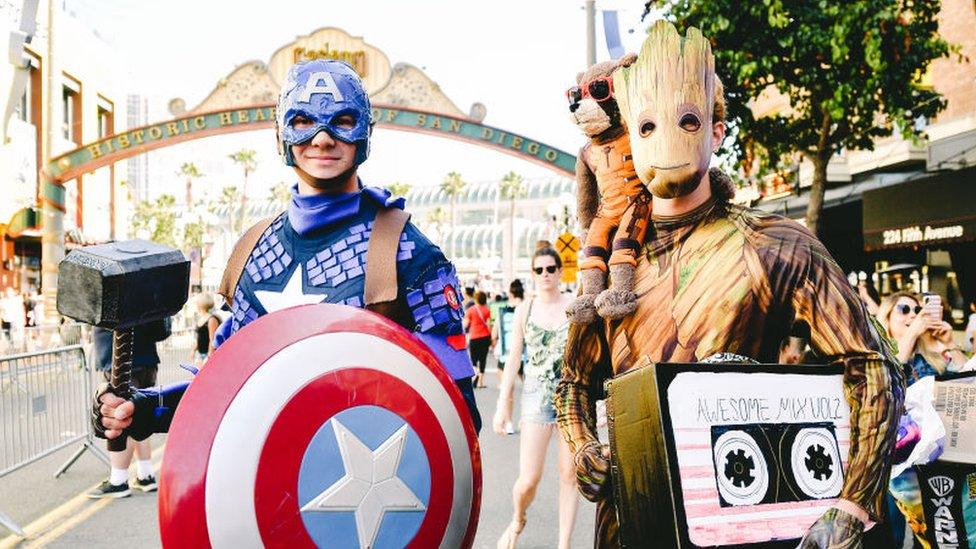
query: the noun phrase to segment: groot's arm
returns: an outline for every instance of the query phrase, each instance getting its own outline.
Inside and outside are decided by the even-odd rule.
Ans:
[[[603,488],[609,471],[608,463],[596,434],[595,419],[595,402],[602,394],[602,383],[612,375],[602,331],[604,326],[601,321],[587,325],[570,324],[569,334],[561,380],[557,387],[554,399],[559,429],[575,456],[580,493],[593,502],[601,498],[604,492]]]
[[[812,346],[829,361],[844,364],[844,390],[850,409],[850,449],[841,498],[857,504],[875,521],[879,520],[890,471],[899,418],[902,413],[905,382],[903,374],[887,343],[839,268],[818,242],[809,249],[809,260],[800,270],[792,301],[797,320],[803,320],[810,326]]]

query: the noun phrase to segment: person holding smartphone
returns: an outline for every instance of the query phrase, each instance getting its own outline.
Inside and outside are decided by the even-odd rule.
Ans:
[[[912,292],[897,292],[884,298],[879,308],[878,319],[885,328],[889,337],[896,341],[898,350],[897,359],[906,366],[909,384],[927,375],[940,375],[948,371],[962,371],[967,359],[955,343],[951,326],[942,319],[942,298],[934,293],[921,296]]]

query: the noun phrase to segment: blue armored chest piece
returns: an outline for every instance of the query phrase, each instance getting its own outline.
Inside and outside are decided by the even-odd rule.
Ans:
[[[232,311],[232,333],[260,316],[279,308],[283,301],[290,305],[319,302],[343,304],[362,308],[367,254],[372,227],[371,212],[363,212],[360,219],[317,234],[300,236],[290,227],[287,216],[280,216],[265,230],[249,257],[236,291]],[[414,258],[417,244],[408,234],[416,229],[411,229],[401,234],[396,258],[402,270],[410,270],[409,261]]]

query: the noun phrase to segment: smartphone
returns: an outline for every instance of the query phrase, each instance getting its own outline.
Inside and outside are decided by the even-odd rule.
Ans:
[[[924,312],[930,316],[935,320],[942,320],[942,310],[941,297],[937,294],[927,293],[923,295],[922,302]]]

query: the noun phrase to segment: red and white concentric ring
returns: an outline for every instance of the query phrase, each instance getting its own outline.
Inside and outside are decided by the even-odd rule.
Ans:
[[[404,387],[386,406],[412,424],[427,449],[433,467],[448,456],[431,455],[431,451],[446,443],[453,478],[432,485],[432,503],[439,488],[449,489],[450,512],[443,536],[437,544],[442,547],[466,547],[472,543],[480,505],[480,467],[477,439],[472,426],[463,398],[433,354],[411,334],[384,318],[366,311],[335,305],[314,305],[293,308],[259,318],[225,343],[213,356],[184,397],[170,430],[160,492],[160,517],[163,542],[166,546],[202,545],[239,547],[275,544],[262,531],[261,522],[267,522],[254,503],[258,485],[262,460],[269,462],[266,444],[269,434],[290,422],[277,420],[293,401],[329,379],[351,385],[359,371],[372,370],[375,377],[403,381]],[[351,391],[346,406],[383,402]],[[319,426],[339,409],[331,402],[330,411],[309,413]],[[425,413],[435,429],[415,423]],[[303,435],[292,443],[306,447]],[[283,475],[297,476],[297,469]],[[432,519],[442,512],[432,510]]]

